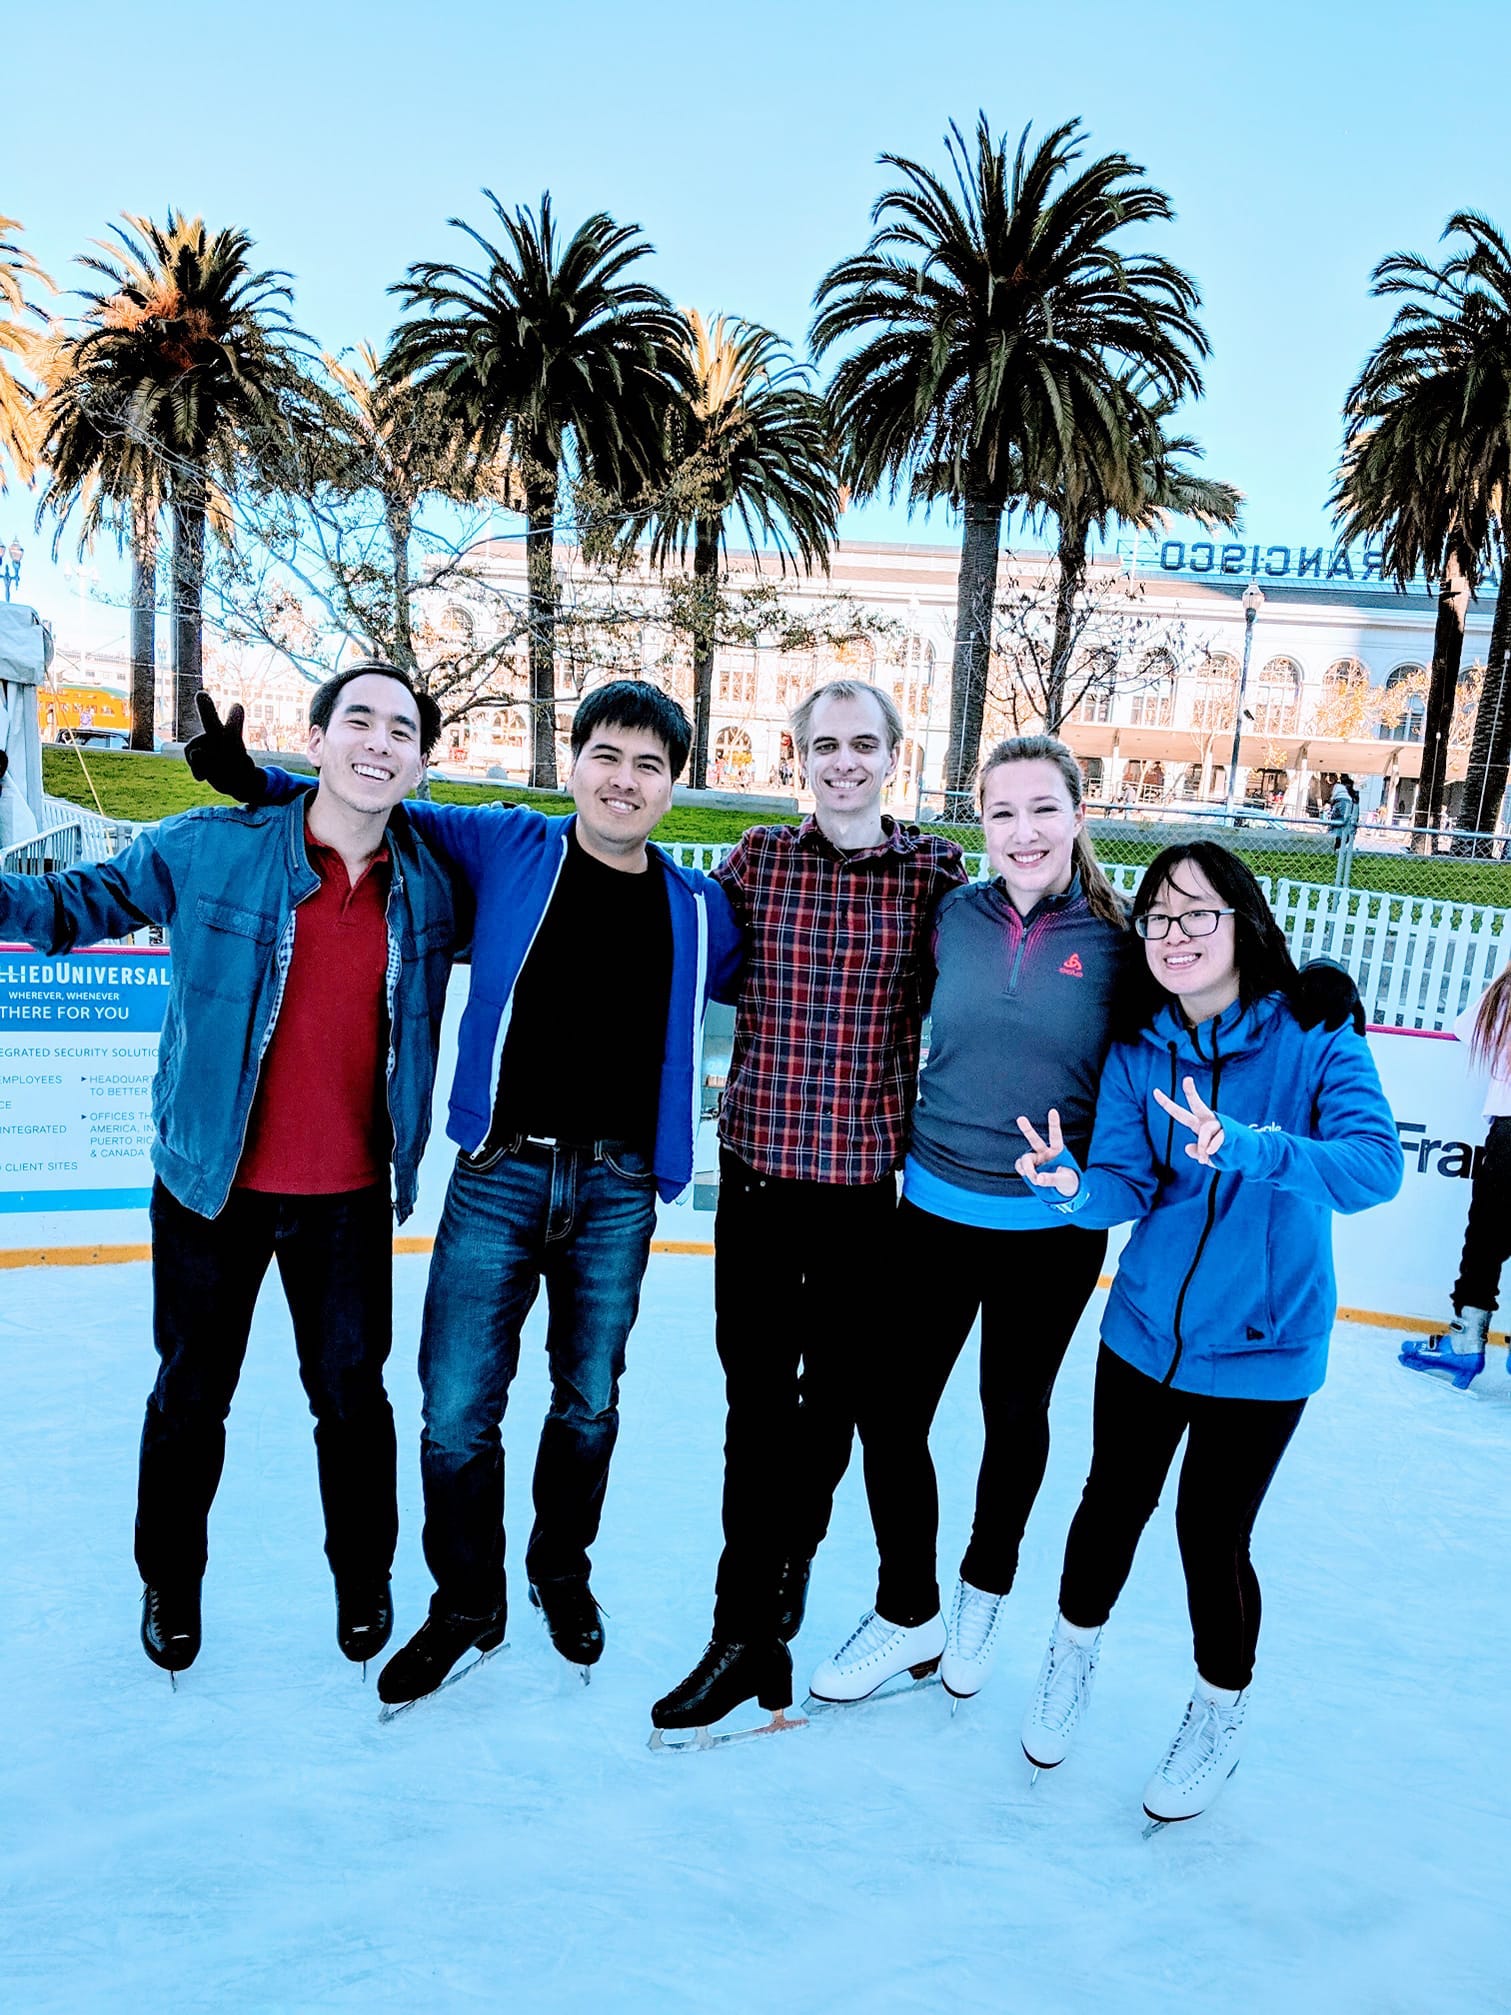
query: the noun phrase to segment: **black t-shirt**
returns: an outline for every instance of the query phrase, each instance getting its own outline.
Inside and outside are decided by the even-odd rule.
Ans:
[[[574,829],[554,892],[518,980],[495,1093],[491,1144],[516,1133],[579,1142],[620,1139],[649,1151],[654,1142],[670,994],[673,944],[663,864],[653,851],[646,872],[632,873],[608,867],[580,848]]]

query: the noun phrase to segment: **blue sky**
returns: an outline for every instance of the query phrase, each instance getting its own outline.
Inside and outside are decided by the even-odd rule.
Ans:
[[[1491,98],[1511,63],[1511,11],[1499,0],[1207,6],[958,0],[911,8],[888,0],[775,0],[747,9],[646,0],[636,7],[586,0],[532,8],[457,0],[447,9],[271,0],[247,10],[146,0],[135,9],[89,3],[18,10],[5,27],[0,209],[26,224],[28,244],[66,285],[71,256],[123,209],[182,207],[250,229],[263,262],[294,273],[298,322],[330,349],[386,334],[394,315],[385,290],[411,259],[461,250],[448,215],[484,222],[483,185],[511,204],[549,190],[568,224],[596,207],[642,225],[655,245],[654,277],[680,303],[745,314],[803,342],[814,283],[830,262],[864,242],[884,149],[940,164],[947,120],[969,127],[979,107],[1010,132],[1080,114],[1096,149],[1126,151],[1173,197],[1177,220],[1147,238],[1196,276],[1213,345],[1205,398],[1185,418],[1207,449],[1206,468],[1246,492],[1245,533],[1263,542],[1321,538],[1345,386],[1388,317],[1367,291],[1372,266],[1393,248],[1432,249],[1451,209],[1477,206],[1511,229],[1511,157]],[[66,596],[29,530],[30,508],[14,491],[0,500],[0,536],[28,543],[28,596],[66,617]],[[847,518],[849,536],[953,542],[950,523],[874,506]]]

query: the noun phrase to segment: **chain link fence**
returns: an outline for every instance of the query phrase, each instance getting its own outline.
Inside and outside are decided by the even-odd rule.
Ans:
[[[1087,800],[1088,831],[1103,866],[1143,867],[1164,847],[1202,837],[1214,839],[1243,857],[1262,880],[1290,880],[1404,897],[1421,897],[1511,910],[1511,837],[1446,828],[1427,830],[1404,825],[1338,825],[1325,818],[1294,818],[1248,804],[1231,808],[1156,803],[1108,804]],[[973,798],[964,794],[924,794],[919,803],[919,821],[959,841],[975,868],[982,856],[983,837]]]

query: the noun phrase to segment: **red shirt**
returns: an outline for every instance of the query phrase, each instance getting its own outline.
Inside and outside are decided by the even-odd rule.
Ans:
[[[291,954],[271,1037],[262,1062],[235,1187],[291,1195],[339,1194],[387,1183],[393,1142],[386,1095],[389,854],[380,849],[353,887],[340,854],[305,835],[306,853],[321,886],[296,906]]]
[[[747,952],[727,1088],[721,1104],[720,1136],[733,1153],[764,1174],[829,1183],[862,1184],[884,1180],[902,1161],[917,1072],[929,974],[928,939],[932,913],[940,897],[966,879],[957,844],[887,820],[880,844],[850,853],[835,849],[811,816],[798,827],[753,827],[714,871],[746,932]]]

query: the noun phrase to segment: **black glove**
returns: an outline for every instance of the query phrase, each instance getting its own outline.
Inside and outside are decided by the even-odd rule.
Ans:
[[[243,737],[244,708],[239,704],[233,705],[222,723],[211,695],[201,690],[194,697],[203,731],[185,742],[183,754],[195,778],[220,793],[249,805],[261,804],[266,794],[266,779],[246,749]]]
[[[1309,962],[1299,973],[1291,994],[1292,1010],[1299,1025],[1307,1030],[1320,1023],[1329,1031],[1337,1030],[1351,1020],[1356,1033],[1363,1035],[1366,1027],[1365,1012],[1353,979],[1343,967],[1329,960],[1320,959]]]
[[[0,781],[3,781],[9,766],[9,761],[8,752],[4,749],[0,747]]]

